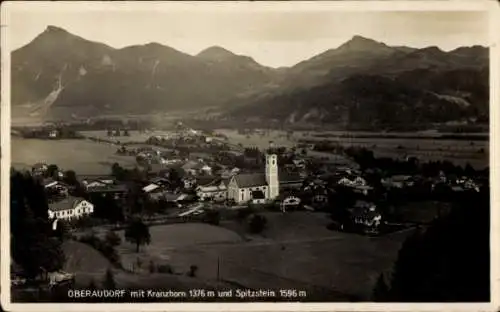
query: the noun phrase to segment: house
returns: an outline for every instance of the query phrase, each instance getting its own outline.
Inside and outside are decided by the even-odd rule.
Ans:
[[[48,134],[48,137],[51,138],[57,138],[58,136],[58,131],[54,129],[55,130],[50,130]]]
[[[45,179],[43,182],[44,188],[46,192],[49,196],[55,196],[60,197],[68,196],[68,186],[64,183],[60,181],[53,180],[52,178],[48,178],[50,179]]]
[[[222,178],[225,179],[231,178],[231,177],[240,173],[240,169],[236,167],[232,168],[234,169],[228,170],[224,170],[221,175]]]
[[[228,187],[228,199],[232,200],[237,203],[244,203],[252,200],[256,196],[260,196],[260,191],[264,194],[266,200],[275,200],[279,195],[281,189],[301,187],[304,180],[297,174],[283,172],[279,173],[276,154],[266,154],[265,173],[240,173],[234,176],[229,180]]]
[[[355,205],[351,210],[351,214],[352,220],[355,226],[359,227],[363,233],[377,233],[382,220],[382,216],[377,210],[377,208],[375,204],[362,201],[356,201]]]
[[[54,219],[52,218],[67,220],[78,218],[84,216],[91,215],[94,211],[94,205],[87,201],[82,198],[78,198],[69,196],[58,202],[49,203],[49,207],[48,212],[49,219]]]
[[[191,189],[195,187],[196,183],[196,179],[191,177],[185,177],[183,180],[184,188],[187,189]]]
[[[344,177],[340,179],[337,183],[337,184],[350,187],[363,186],[364,186],[367,184],[365,179],[361,177],[358,176],[353,179],[351,179],[348,177]]]
[[[202,165],[199,169],[200,172],[205,175],[211,175],[212,173],[212,167],[209,166],[205,164],[206,165]]]
[[[186,197],[186,194],[181,194],[170,192],[166,192],[162,194],[162,198],[167,204],[167,206],[179,207],[181,206],[180,202]]]
[[[109,177],[101,177],[97,178],[83,178],[81,181],[81,185],[87,190],[89,190],[103,188],[116,184],[113,178]]]
[[[227,185],[223,182],[225,181],[214,181],[214,183],[202,186],[198,186],[196,189],[196,193],[200,200],[204,200],[225,201],[227,198]]]
[[[354,192],[359,194],[366,195],[370,194],[374,189],[372,186],[366,185],[354,185],[353,188]]]
[[[302,168],[301,169],[305,168],[306,164],[304,160],[302,159],[294,159],[293,162],[294,166],[298,168]]]
[[[188,175],[192,176],[196,176],[203,165],[198,162],[194,161],[187,161],[182,167],[182,168]]]
[[[396,175],[386,179],[382,179],[381,182],[384,187],[393,188],[402,188],[412,186],[414,185],[414,183],[411,176],[403,175]]]
[[[289,207],[297,207],[301,202],[301,201],[298,197],[292,196],[287,196],[281,203],[281,207],[282,211],[287,211],[285,210]]]
[[[279,174],[279,186],[280,190],[293,189],[297,189],[302,188],[304,180],[304,178],[300,173],[281,171]]]
[[[100,196],[102,197],[107,196],[111,196],[116,200],[118,200],[124,198],[128,191],[128,189],[127,185],[121,184],[110,184],[112,185],[96,186],[95,186],[89,189],[87,189],[87,193],[93,198],[95,196]]]
[[[166,187],[170,186],[171,183],[170,182],[167,178],[161,177],[156,177],[152,179],[150,179],[150,181],[151,183],[162,187]]]
[[[48,165],[44,163],[36,163],[32,168],[32,175],[44,175],[47,173],[48,169]]]
[[[148,196],[150,200],[152,200],[156,201],[161,199],[164,195],[164,191],[165,191],[164,187],[154,183],[151,183],[142,188],[142,191]]]

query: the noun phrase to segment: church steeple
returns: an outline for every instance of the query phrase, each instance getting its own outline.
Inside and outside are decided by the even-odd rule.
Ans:
[[[266,181],[268,185],[268,199],[276,199],[279,195],[279,189],[278,166],[278,162],[277,158],[278,158],[276,154],[272,154],[268,152],[266,155]]]

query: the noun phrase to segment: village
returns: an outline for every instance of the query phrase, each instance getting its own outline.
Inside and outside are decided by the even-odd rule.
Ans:
[[[421,164],[414,158],[399,160],[378,159],[366,149],[349,149],[337,152],[333,160],[314,153],[315,145],[284,147],[270,141],[267,149],[261,150],[257,147],[232,144],[222,135],[191,129],[180,124],[175,131],[167,135],[153,135],[143,142],[116,143],[121,138],[129,136],[131,131],[108,130],[105,138],[85,138],[104,144],[116,145],[116,154],[135,157],[136,166],[126,169],[116,162],[111,166],[107,175],[89,175],[48,162],[33,164],[31,174],[43,187],[48,205],[47,214],[55,232],[63,228],[73,238],[88,243],[88,233],[105,235],[110,232],[126,229],[131,220],[139,220],[148,227],[179,223],[206,223],[216,226],[223,220],[246,217],[251,232],[256,236],[265,231],[268,214],[321,213],[331,215],[328,230],[356,235],[377,236],[424,226],[447,211],[448,207],[443,201],[487,187],[487,171],[475,170],[469,167],[463,168],[446,163]],[[72,272],[51,272],[50,285],[73,280],[75,276]],[[14,273],[12,281],[17,288],[26,281]],[[57,139],[57,133],[50,130],[49,139]],[[137,240],[137,252],[141,243]]]

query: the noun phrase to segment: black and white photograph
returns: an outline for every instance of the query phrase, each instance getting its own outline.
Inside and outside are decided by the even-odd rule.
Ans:
[[[474,303],[492,312],[497,268],[490,265],[494,257],[493,203],[490,199],[490,150],[492,76],[499,72],[490,68],[491,57],[499,57],[493,21],[499,8],[492,1],[398,1],[222,2],[27,2],[2,2],[2,116],[9,124],[2,128],[2,201],[2,305],[9,310],[23,309],[23,304],[50,303],[60,307],[83,303],[105,303],[117,309],[168,309],[167,303],[186,304],[297,304],[293,309],[317,303],[358,304],[398,304],[441,303]],[[126,303],[156,303],[152,306],[120,305]]]

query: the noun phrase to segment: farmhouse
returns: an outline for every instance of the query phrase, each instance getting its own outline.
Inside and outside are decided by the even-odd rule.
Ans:
[[[67,220],[75,218],[79,218],[83,216],[92,214],[94,210],[93,204],[81,198],[77,198],[70,196],[62,200],[49,204],[48,215],[50,219],[56,218],[57,219],[65,219]]]
[[[380,225],[382,219],[381,215],[377,210],[376,205],[363,201],[356,201],[355,205],[351,211],[351,215],[354,223],[361,228],[364,233],[373,233],[377,232]]]
[[[301,176],[288,173],[279,173],[276,154],[267,154],[266,156],[265,173],[241,173],[234,176],[230,179],[228,186],[228,199],[234,200],[237,203],[243,203],[255,199],[261,199],[261,193],[263,193],[265,200],[273,200],[278,197],[281,189],[300,187],[303,181],[300,177]]]
[[[226,200],[227,196],[227,188],[226,184],[222,181],[217,184],[214,183],[212,184],[202,186],[198,186],[196,190],[197,196],[198,196],[200,200],[209,200],[222,201]]]

